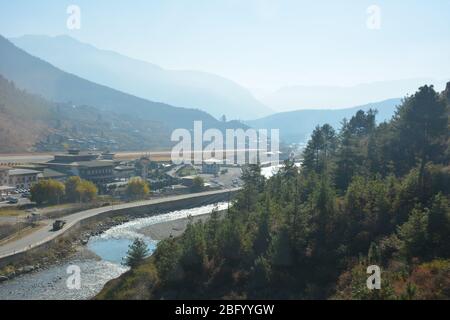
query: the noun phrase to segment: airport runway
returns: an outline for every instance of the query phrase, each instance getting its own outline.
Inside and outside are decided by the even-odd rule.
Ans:
[[[0,154],[0,165],[17,164],[44,163],[52,160],[55,154],[60,154],[65,152],[53,152],[51,153],[42,153],[4,154]],[[126,160],[135,159],[145,155],[156,161],[169,161],[171,158],[171,151],[144,151],[125,151],[116,153],[116,159],[121,160]],[[241,150],[237,150],[238,153],[243,152],[249,151],[253,152],[257,149],[249,149],[245,150],[243,149]],[[101,153],[101,151],[93,151],[93,153]],[[223,150],[217,150],[217,152],[226,152]],[[202,151],[200,151],[193,153],[198,153]]]
[[[0,164],[6,164],[10,163],[14,164],[21,163],[44,163],[53,159],[54,155],[64,153],[62,152],[56,152],[52,153],[39,153],[17,154],[0,154]],[[139,157],[143,155],[148,155],[151,157],[159,158],[166,157],[170,159],[171,151],[159,151],[155,152],[147,151],[133,151],[131,152],[120,152],[116,153],[116,158],[120,160],[121,159],[126,159],[135,158]],[[99,151],[92,153],[101,153]]]

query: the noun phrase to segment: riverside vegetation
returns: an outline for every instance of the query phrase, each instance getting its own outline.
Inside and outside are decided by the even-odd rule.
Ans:
[[[450,299],[450,216],[449,199],[450,179],[448,126],[449,122],[450,83],[444,93],[438,93],[430,86],[421,87],[413,96],[406,97],[391,120],[377,125],[375,121],[376,111],[360,111],[348,121],[344,120],[338,133],[329,124],[316,128],[304,152],[304,162],[300,170],[289,160],[276,175],[267,180],[261,176],[259,165],[248,166],[243,172],[244,186],[224,218],[220,219],[215,211],[207,222],[190,224],[182,236],[161,241],[154,254],[122,276],[108,283],[97,298],[102,299],[235,299],[258,298],[293,299]],[[366,286],[366,267],[375,264],[382,268],[382,290],[368,290]]]
[[[91,181],[84,180],[77,176],[72,176],[64,184],[56,180],[48,179],[50,180],[42,180],[35,184],[31,189],[31,200],[35,202],[39,205],[46,204],[58,204],[64,201],[71,202],[91,202],[96,198],[98,191],[97,187]]]

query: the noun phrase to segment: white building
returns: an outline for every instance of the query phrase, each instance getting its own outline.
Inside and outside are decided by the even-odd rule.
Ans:
[[[38,182],[38,175],[42,173],[40,171],[25,169],[12,169],[8,172],[9,176],[8,181],[8,185],[12,187],[19,188],[29,189],[33,186],[32,185]]]
[[[211,159],[204,160],[202,164],[202,173],[205,174],[213,174],[215,175],[219,173],[220,171],[220,166],[223,162],[224,161],[213,158],[209,158]]]

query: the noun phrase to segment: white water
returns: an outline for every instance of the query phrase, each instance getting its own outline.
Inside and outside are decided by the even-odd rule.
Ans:
[[[279,165],[275,166],[265,167],[261,168],[261,175],[268,179],[277,173],[283,166],[284,165]]]
[[[82,300],[89,299],[101,291],[105,283],[112,279],[117,278],[129,269],[124,266],[105,261],[87,260],[75,260],[61,265],[56,265],[36,273],[27,274],[6,282],[0,285],[0,300]],[[67,288],[67,280],[70,275],[67,273],[68,267],[74,265],[78,266],[81,271],[81,287],[79,290]]]
[[[262,175],[267,179],[268,179],[279,172],[278,171],[285,165],[281,164],[276,166],[265,167],[261,168],[261,175]],[[300,167],[301,165],[301,163],[295,163],[295,166]]]
[[[214,204],[195,208],[169,212],[169,213],[143,218],[136,219],[120,225],[113,227],[102,234],[98,238],[103,240],[112,239],[124,239],[133,240],[136,238],[144,238],[145,236],[138,231],[151,225],[152,225],[168,221],[172,221],[182,219],[191,216],[196,216],[211,213],[213,209],[217,208],[219,211],[227,209],[229,203],[223,202],[222,203]]]
[[[211,213],[213,209],[223,210],[228,207],[228,203],[219,203],[190,209],[175,211],[164,214],[134,220],[111,228],[99,236],[93,237],[89,240],[88,248],[99,256],[101,260],[88,259],[74,260],[30,274],[23,275],[0,284],[0,300],[75,300],[89,299],[99,293],[107,281],[118,277],[129,269],[120,263],[127,251],[129,246],[135,238],[143,238],[148,245],[151,254],[156,247],[157,241],[144,236],[140,231],[144,228],[158,223]],[[71,290],[67,288],[67,280],[69,276],[66,268],[71,265],[77,265],[81,271],[81,288],[77,290]]]
[[[151,225],[171,221],[182,219],[191,216],[196,216],[211,213],[213,209],[223,210],[228,207],[228,203],[224,203],[213,204],[195,208],[169,212],[169,213],[143,218],[136,219],[126,223],[113,227],[102,234],[90,239],[88,244],[88,248],[103,260],[118,264],[122,263],[123,259],[126,255],[129,247],[136,238],[144,240],[148,248],[149,254],[152,254],[156,248],[158,241],[152,239],[141,233],[141,230]]]

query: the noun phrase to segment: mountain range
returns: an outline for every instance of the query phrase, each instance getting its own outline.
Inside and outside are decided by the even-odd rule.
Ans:
[[[224,124],[205,112],[197,109],[189,109],[151,101],[128,94],[84,79],[75,75],[62,71],[45,61],[33,56],[14,45],[5,38],[0,36],[0,73],[6,78],[14,82],[16,86],[31,93],[40,95],[53,102],[69,102],[75,105],[89,105],[105,111],[109,111],[146,120],[163,122],[169,128],[190,128],[195,120],[203,121],[205,127],[222,128]]]
[[[426,84],[434,84],[437,90],[443,90],[448,79],[413,78],[400,80],[373,82],[351,86],[304,86],[298,85],[282,87],[274,92],[270,92],[266,90],[254,89],[253,92],[258,99],[271,108],[280,112],[291,111],[301,109],[340,109],[365,104],[370,101],[381,101],[405,96],[414,94],[418,88]]]
[[[69,36],[58,36],[54,37],[34,35],[29,35],[10,39],[15,45],[33,55],[42,59],[63,70],[83,78],[148,100],[161,102],[176,106],[201,109],[218,118],[225,114],[228,119],[252,119],[270,114],[271,110],[253,97],[249,91],[232,81],[216,75],[204,72],[170,70],[164,69],[154,64],[130,58],[115,52],[99,49],[91,45],[83,43]]]
[[[339,110],[327,109],[322,110],[312,109],[278,113],[243,123],[236,121],[220,121],[206,112],[198,109],[178,107],[163,103],[155,102],[96,83],[60,69],[46,61],[32,55],[0,36],[0,73],[3,77],[3,97],[0,96],[0,107],[3,107],[3,119],[13,119],[3,123],[3,132],[10,141],[17,141],[4,147],[2,151],[14,149],[11,145],[16,145],[19,150],[34,148],[29,144],[21,144],[17,142],[20,136],[11,124],[16,122],[18,127],[28,126],[33,134],[25,140],[34,141],[34,147],[38,146],[39,150],[55,150],[75,140],[83,148],[95,148],[99,145],[116,150],[147,148],[166,148],[170,146],[170,132],[177,128],[192,129],[194,121],[203,121],[204,129],[217,128],[221,130],[229,128],[248,128],[280,129],[281,139],[285,142],[304,142],[317,124],[329,123],[337,129],[343,118],[349,118],[361,109],[366,111],[371,108],[378,110],[377,121],[382,121],[390,119],[401,99],[392,99]],[[52,52],[51,48],[62,41],[73,45],[73,50],[78,50],[83,58],[74,62],[71,68],[76,69],[82,62],[84,70],[88,65],[100,64],[97,70],[105,68],[104,77],[126,82],[121,74],[135,74],[127,69],[127,65],[133,69],[143,63],[149,69],[151,65],[137,61],[127,63],[127,58],[114,53],[102,51],[88,45],[81,44],[69,37],[45,38],[33,37],[22,37],[15,40],[25,46],[24,42],[34,43],[39,39],[48,40],[51,46],[44,50],[45,44],[40,45],[42,52]],[[61,57],[70,45],[63,45],[61,51],[54,57]],[[106,59],[109,54],[114,63],[100,63],[99,60]],[[79,46],[86,46],[84,52]],[[111,137],[108,142],[104,137]],[[29,115],[40,115],[33,118]],[[32,124],[34,118],[36,126]]]
[[[389,120],[394,114],[397,106],[401,103],[401,99],[389,99],[384,101],[371,103],[354,107],[335,110],[329,109],[317,110],[298,110],[294,111],[277,113],[266,117],[255,120],[244,122],[253,128],[274,129],[280,129],[280,138],[285,142],[291,143],[306,142],[315,126],[327,123],[333,126],[336,130],[340,128],[341,123],[344,118],[350,119],[358,110],[368,111],[370,109],[376,109],[378,112],[376,118],[378,122]]]
[[[194,121],[202,121],[204,129],[215,128],[221,130],[246,126],[236,121],[222,122],[202,110],[177,107],[166,104],[149,101],[84,79],[59,69],[45,61],[31,55],[17,47],[5,38],[0,36],[0,71],[2,90],[0,97],[2,141],[8,144],[0,148],[0,152],[32,151],[36,144],[41,145],[40,151],[62,149],[64,144],[74,140],[84,148],[95,148],[100,144],[111,149],[134,150],[148,148],[158,149],[171,147],[170,134],[176,128],[192,129]],[[43,138],[47,143],[42,144]],[[110,137],[109,141],[103,137]],[[29,135],[25,137],[27,131]]]

